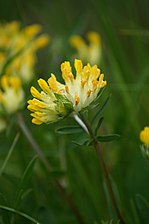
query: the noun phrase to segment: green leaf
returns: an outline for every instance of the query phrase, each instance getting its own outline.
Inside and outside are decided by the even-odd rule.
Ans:
[[[73,141],[71,142],[78,146],[89,146],[89,144],[90,140],[85,140],[84,142],[79,142]]]
[[[104,110],[107,104],[108,103],[111,96],[111,93],[107,98],[103,104],[96,113],[91,122],[91,124],[93,124],[97,118],[98,116],[99,118],[99,116]],[[99,103],[98,105],[100,105]]]
[[[56,132],[59,134],[71,134],[78,133],[82,132],[82,128],[77,126],[67,126],[63,127],[56,129]]]
[[[149,218],[148,220],[149,214],[148,216],[149,212],[149,203],[143,196],[138,194],[137,196],[136,194],[136,202],[139,212],[141,215],[143,219],[144,223],[148,223]]]
[[[101,117],[99,120],[95,129],[95,136],[96,136],[99,129],[103,121],[104,117]]]
[[[27,185],[31,176],[32,171],[37,158],[39,157],[36,156],[32,158],[32,159],[27,166],[21,178],[16,194],[15,201],[15,206],[16,208],[19,204],[21,200],[22,196],[24,193],[27,187]]]
[[[109,135],[105,135],[97,136],[97,140],[100,142],[110,142],[116,140],[118,140],[120,137],[120,135],[116,134],[111,134]]]
[[[0,209],[2,209],[6,211],[14,213],[19,215],[30,221],[31,221],[36,224],[40,224],[39,221],[36,220],[30,216],[25,213],[22,212],[14,209],[15,208],[11,208],[3,205],[0,205]]]

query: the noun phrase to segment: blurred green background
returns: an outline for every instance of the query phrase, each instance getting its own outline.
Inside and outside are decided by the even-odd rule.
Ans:
[[[102,134],[117,133],[121,135],[120,140],[110,143],[100,144],[104,151],[104,155],[112,176],[112,181],[119,204],[119,206],[128,224],[149,224],[149,161],[142,156],[140,149],[140,145],[139,134],[143,127],[149,124],[149,12],[149,0],[130,1],[106,0],[68,0],[48,0],[50,1],[30,0],[23,1],[17,0],[0,0],[0,22],[9,22],[15,20],[20,21],[24,26],[30,24],[41,24],[43,28],[43,32],[49,34],[51,38],[49,46],[39,52],[36,68],[37,80],[39,76],[47,79],[52,71],[60,80],[60,63],[66,60],[71,60],[73,50],[68,42],[71,35],[76,34],[80,35],[84,37],[88,31],[96,31],[101,35],[102,43],[102,60],[99,66],[104,73],[108,84],[100,100],[102,105],[108,95],[112,94],[111,98],[104,112],[104,121],[100,131]],[[43,224],[75,224],[79,223],[75,215],[72,211],[55,185],[55,179],[58,179],[71,195],[85,223],[90,224],[95,224],[112,219],[114,224],[117,220],[112,209],[108,205],[109,198],[105,196],[105,187],[98,159],[94,150],[92,147],[79,147],[73,144],[72,140],[84,138],[78,134],[68,135],[60,135],[55,132],[55,128],[62,126],[64,124],[74,124],[75,122],[70,118],[55,124],[36,126],[31,123],[31,119],[26,107],[23,112],[25,116],[25,121],[34,137],[37,141],[53,168],[50,175],[38,159],[30,167],[28,165],[35,154],[25,137],[21,134],[4,171],[0,178],[0,204],[23,212],[34,218]],[[8,154],[14,138],[18,130],[12,129],[10,124],[7,133],[0,133],[0,164],[2,167],[3,162]],[[0,209],[0,223],[4,224],[11,223],[19,224],[34,223],[23,217],[5,209]],[[29,172],[21,187],[20,182],[27,166],[28,166]],[[17,191],[21,195],[16,206]],[[26,94],[28,99],[31,98],[29,90]]]

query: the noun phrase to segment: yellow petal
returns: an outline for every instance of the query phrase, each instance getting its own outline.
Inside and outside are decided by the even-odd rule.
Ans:
[[[76,72],[80,74],[82,71],[82,69],[83,65],[81,60],[75,59],[74,65],[76,70]]]
[[[87,35],[88,40],[92,43],[99,44],[101,43],[101,38],[99,34],[95,32],[89,32]]]
[[[104,79],[104,74],[101,74],[99,79],[98,86],[100,88],[101,88],[107,85],[107,81],[102,80]]]
[[[41,99],[41,95],[38,90],[34,87],[32,86],[30,90],[33,97],[38,98],[36,99]]]
[[[83,39],[78,35],[75,35],[70,38],[70,43],[74,48],[78,49],[84,45],[86,45]]]
[[[38,33],[40,32],[41,28],[41,26],[37,24],[33,24],[35,25],[30,25],[25,27],[23,30],[24,34],[29,37],[33,37],[34,36]]]
[[[38,83],[42,90],[46,93],[50,93],[50,89],[46,81],[45,80],[40,78],[38,81]]]
[[[49,38],[50,39],[48,35],[44,34],[42,35],[40,35],[34,42],[34,48],[37,49],[45,47],[49,42]]]
[[[32,123],[35,123],[33,124],[39,125],[43,123],[41,120],[34,118],[32,119]]]
[[[67,82],[68,81],[73,81],[74,79],[74,77],[72,73],[72,69],[70,65],[70,62],[67,61],[61,64],[61,66],[62,75],[63,79]]]

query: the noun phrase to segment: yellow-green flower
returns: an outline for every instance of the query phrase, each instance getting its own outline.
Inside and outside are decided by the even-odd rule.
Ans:
[[[98,64],[100,62],[101,56],[101,49],[102,51],[101,44],[101,38],[99,34],[95,32],[90,32],[87,34],[87,38],[88,42],[87,44],[84,39],[81,36],[77,35],[73,35],[70,39],[70,44],[76,49],[78,53],[78,57],[85,62],[91,61],[89,62],[92,64]]]
[[[2,109],[9,114],[11,114],[15,112],[22,107],[22,104],[24,100],[24,92],[21,86],[21,82],[19,78],[18,77],[8,76],[4,75],[1,79],[0,82],[1,86],[0,91],[0,106],[2,111]]]
[[[72,105],[67,99],[65,96],[58,93],[56,94],[50,87],[49,83],[42,79],[39,79],[38,82],[39,85],[42,90],[40,93],[36,88],[32,86],[31,89],[31,94],[32,94],[34,98],[33,99],[28,101],[28,109],[34,113],[31,113],[31,116],[33,116],[32,122],[35,124],[47,123],[54,122],[68,115],[72,110]],[[60,84],[60,85],[64,86],[61,84]]]
[[[143,129],[140,133],[140,139],[145,146],[148,147],[149,147],[149,127],[144,127],[144,131]]]
[[[73,105],[74,111],[78,112],[82,110],[81,109],[85,108],[96,98],[98,93],[99,93],[100,89],[106,85],[106,81],[102,80],[104,79],[104,74],[100,74],[100,69],[98,69],[97,65],[92,66],[88,63],[84,68],[81,60],[75,60],[74,65],[76,72],[76,76],[74,77],[72,73],[72,69],[69,62],[65,62],[61,64],[61,66],[62,76],[65,81],[65,94],[67,98],[71,101]]]
[[[33,123],[38,124],[45,123],[58,120],[59,117],[68,115],[71,111],[78,112],[82,110],[82,109],[87,107],[91,103],[95,100],[101,88],[103,88],[107,83],[103,80],[105,75],[101,74],[100,75],[100,71],[96,65],[92,66],[89,64],[83,67],[82,61],[75,59],[74,65],[76,72],[76,76],[74,77],[70,63],[67,61],[61,64],[62,76],[66,84],[62,84],[56,80],[56,78],[52,73],[47,82],[42,79],[38,80],[39,85],[43,91],[39,94],[38,90],[31,86],[31,93],[35,98],[28,101],[29,104],[28,109],[35,113],[31,114],[34,117],[32,121]]]

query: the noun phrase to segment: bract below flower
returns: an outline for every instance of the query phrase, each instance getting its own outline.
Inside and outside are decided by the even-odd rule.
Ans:
[[[17,77],[8,76],[4,75],[1,79],[0,99],[0,104],[3,109],[9,114],[11,114],[15,112],[19,109],[20,109],[24,100],[24,92],[21,86],[21,82],[19,78]]]
[[[146,147],[149,147],[149,127],[144,127],[144,131],[143,129],[140,133],[140,139]]]
[[[71,111],[78,112],[82,110],[82,109],[87,107],[91,103],[95,100],[101,88],[103,88],[107,83],[103,80],[105,75],[101,74],[99,70],[96,65],[92,66],[89,64],[83,67],[82,61],[76,59],[74,64],[76,71],[76,77],[72,73],[72,69],[69,62],[67,61],[61,64],[62,76],[66,84],[62,84],[56,80],[56,78],[52,73],[50,78],[48,79],[48,83],[42,79],[38,80],[39,85],[43,91],[40,93],[33,87],[31,87],[31,92],[35,99],[27,101],[29,104],[28,109],[35,113],[31,114],[34,118],[32,121],[33,123],[38,124],[45,123],[58,120],[58,116],[64,116],[68,115]]]

